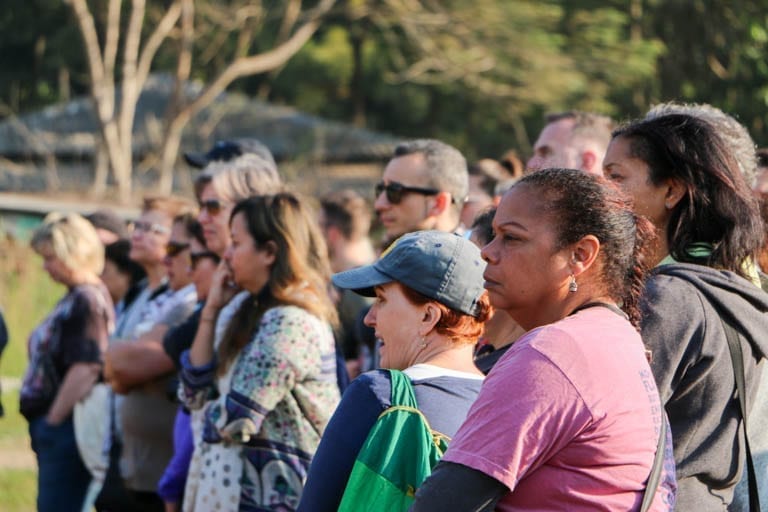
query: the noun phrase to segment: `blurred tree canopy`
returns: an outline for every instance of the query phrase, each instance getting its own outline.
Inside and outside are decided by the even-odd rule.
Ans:
[[[471,158],[498,156],[511,147],[526,153],[542,124],[545,112],[572,109],[596,110],[623,120],[643,114],[652,103],[670,100],[711,103],[740,118],[760,145],[768,144],[768,63],[764,58],[768,37],[768,4],[762,1],[723,2],[652,0],[340,0],[313,37],[288,63],[267,73],[241,78],[229,87],[277,103],[288,104],[314,114],[404,136],[432,136],[455,144]],[[82,43],[70,9],[62,0],[6,0],[0,16],[0,116],[19,113],[89,91],[89,78]],[[237,53],[266,51],[280,39],[291,14],[283,1],[194,0],[195,10],[191,78],[207,82],[218,76]],[[181,37],[177,32],[157,53],[152,70],[174,72]],[[150,21],[159,19],[171,0],[146,0],[146,16]],[[236,6],[252,9],[237,31],[226,28],[239,22],[230,9]],[[97,0],[89,0],[96,18],[107,15]],[[306,8],[314,2],[292,2]],[[250,37],[245,48],[243,30]]]

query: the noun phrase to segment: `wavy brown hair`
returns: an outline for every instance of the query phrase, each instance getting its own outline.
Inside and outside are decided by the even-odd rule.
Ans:
[[[218,350],[219,374],[223,373],[243,348],[252,340],[258,325],[264,313],[273,307],[292,305],[302,308],[332,325],[337,324],[337,315],[327,291],[331,273],[326,246],[315,217],[300,199],[292,193],[285,192],[274,195],[252,197],[235,204],[229,221],[237,215],[243,215],[247,228],[256,248],[264,247],[269,241],[274,244],[276,257],[271,269],[268,281],[261,291],[244,300],[228,326]]]

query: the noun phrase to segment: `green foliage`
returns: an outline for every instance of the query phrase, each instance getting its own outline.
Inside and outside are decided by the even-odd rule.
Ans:
[[[37,493],[37,483],[36,470],[32,469],[0,469],[0,508],[5,512],[27,512],[35,510],[35,506]]]
[[[231,88],[333,119],[352,122],[404,136],[431,136],[454,142],[472,157],[498,155],[512,145],[525,152],[541,126],[543,112],[577,108],[604,112],[621,119],[642,114],[652,103],[670,100],[708,102],[738,116],[762,144],[768,143],[768,61],[764,58],[768,45],[768,4],[752,0],[735,3],[677,2],[670,0],[470,0],[339,0],[337,8],[311,41],[282,70],[237,81]],[[59,69],[68,68],[73,94],[86,92],[87,80],[79,35],[73,23],[67,5],[57,0],[12,0],[0,14],[0,64],[8,78],[0,83],[0,104],[10,105],[12,110],[27,110],[59,99]],[[208,82],[234,57],[248,51],[266,51],[283,37],[284,16],[289,2],[278,0],[196,0],[192,77]],[[158,71],[173,71],[179,42],[173,38],[159,51],[154,68]],[[147,1],[147,32],[160,17],[167,2]],[[89,1],[98,18],[104,16],[104,2]],[[254,33],[254,43],[243,47],[242,33]]]
[[[10,334],[10,342],[3,353],[0,370],[3,380],[2,400],[6,414],[0,421],[0,484],[0,510],[10,512],[35,510],[37,477],[34,457],[30,447],[26,420],[18,413],[19,383],[27,364],[26,347],[27,335],[49,312],[64,292],[64,288],[54,283],[42,268],[42,260],[25,244],[7,239],[0,243],[0,301]]]
[[[0,304],[8,327],[10,339],[8,345],[3,353],[0,373],[7,377],[21,377],[27,364],[26,345],[27,336],[42,319],[50,312],[65,290],[62,286],[53,282],[42,267],[42,260],[29,247],[10,240],[0,241]]]

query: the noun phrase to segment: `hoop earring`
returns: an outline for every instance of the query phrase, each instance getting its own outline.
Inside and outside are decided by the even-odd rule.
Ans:
[[[571,278],[569,285],[569,291],[570,293],[574,293],[578,291],[578,284],[576,280],[574,275],[572,273]]]

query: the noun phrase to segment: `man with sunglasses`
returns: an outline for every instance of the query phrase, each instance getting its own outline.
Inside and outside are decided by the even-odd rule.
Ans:
[[[440,141],[429,139],[418,139],[398,145],[382,176],[382,180],[375,188],[376,198],[374,206],[385,232],[384,246],[404,234],[420,230],[436,230],[448,232],[460,231],[460,214],[468,192],[468,175],[467,162],[458,150]]]

